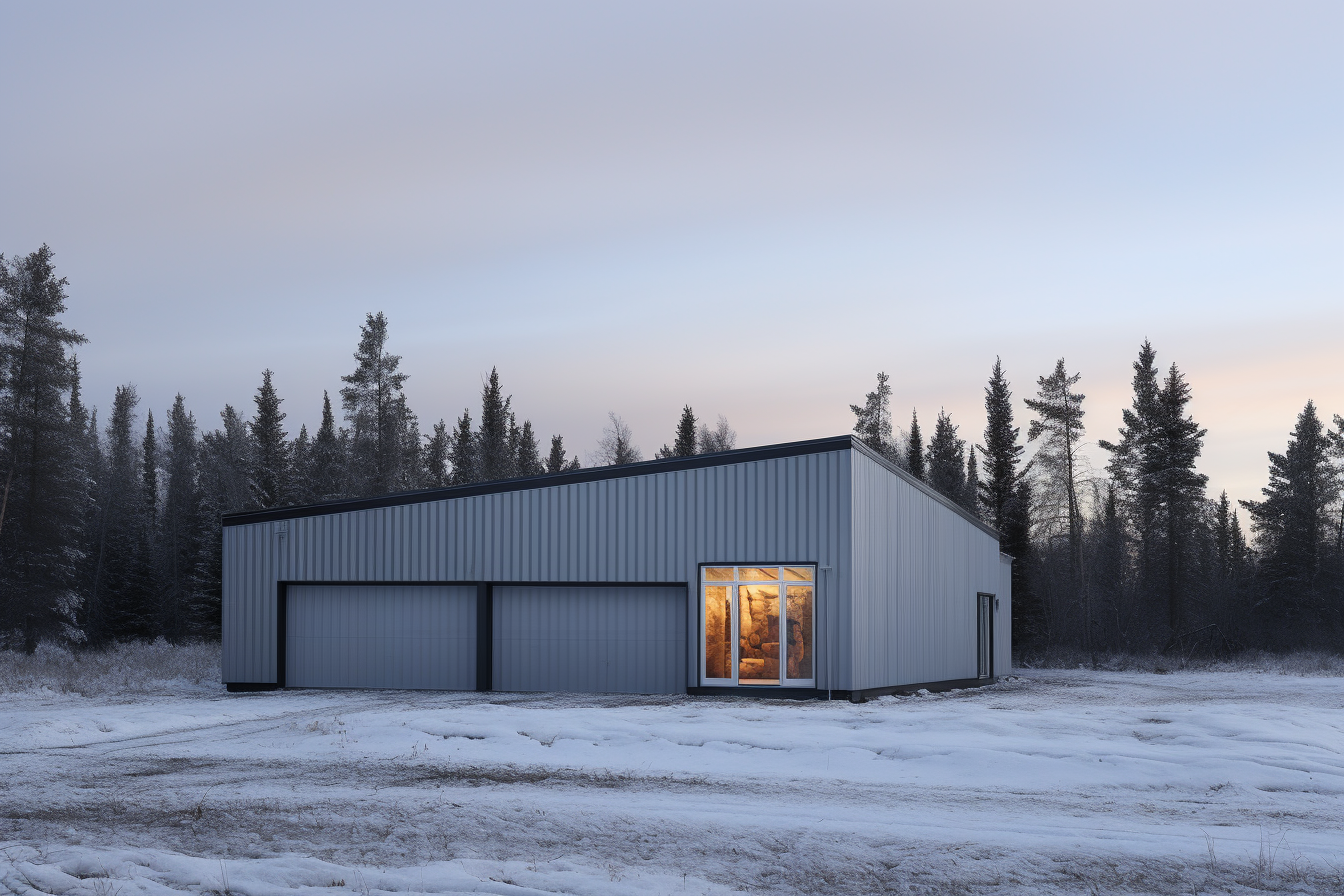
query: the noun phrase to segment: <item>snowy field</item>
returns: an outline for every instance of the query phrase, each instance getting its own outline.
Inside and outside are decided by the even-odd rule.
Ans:
[[[1162,893],[1344,893],[1344,677],[1243,671],[1155,673],[1032,670],[985,689],[879,700],[865,704],[704,699],[306,691],[227,695],[215,681],[208,647],[184,677],[159,681],[111,662],[80,677],[49,656],[45,668],[0,660],[0,892],[110,895],[185,891],[234,894],[359,893]]]

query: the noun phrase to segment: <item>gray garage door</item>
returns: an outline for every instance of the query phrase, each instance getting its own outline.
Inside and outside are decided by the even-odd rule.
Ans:
[[[405,585],[292,585],[287,588],[285,655],[286,686],[299,687],[430,689],[471,689],[475,687],[476,639],[476,588],[468,587]]]
[[[682,693],[686,688],[686,634],[687,600],[685,588],[619,587],[557,587],[513,586],[494,588],[493,689],[501,691],[545,691],[647,693]]]

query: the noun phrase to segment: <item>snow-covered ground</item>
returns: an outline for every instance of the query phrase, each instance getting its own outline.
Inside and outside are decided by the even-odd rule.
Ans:
[[[77,694],[32,687],[0,698],[0,891],[90,894],[189,891],[263,895],[342,890],[366,893],[1051,893],[1344,892],[1344,679],[1249,672],[1153,674],[1033,670],[985,689],[879,700],[865,704],[717,699],[312,691],[227,695],[214,683],[181,684],[176,694]]]

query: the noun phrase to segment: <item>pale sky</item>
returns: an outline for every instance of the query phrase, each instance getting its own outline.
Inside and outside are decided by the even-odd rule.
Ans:
[[[323,388],[337,394],[367,311],[385,311],[422,427],[479,406],[480,380],[496,365],[520,415],[588,460],[610,409],[626,417],[645,456],[669,440],[682,404],[731,420],[742,447],[845,433],[877,370],[891,373],[899,424],[917,407],[927,432],[943,406],[972,441],[982,441],[984,379],[1000,354],[1020,403],[1060,356],[1083,377],[1089,439],[1113,438],[1129,396],[1130,366],[1144,337],[1190,378],[1195,419],[1209,430],[1200,469],[1234,498],[1259,497],[1270,450],[1282,451],[1297,411],[1312,397],[1327,416],[1344,409],[1344,5],[1325,3],[771,3],[0,4],[0,252],[14,256],[48,243],[70,285],[68,322],[91,339],[80,351],[87,399],[106,411],[117,383],[134,382],[159,421],[178,390],[208,429],[227,401],[249,416],[262,368],[273,368],[292,432],[317,422]]]

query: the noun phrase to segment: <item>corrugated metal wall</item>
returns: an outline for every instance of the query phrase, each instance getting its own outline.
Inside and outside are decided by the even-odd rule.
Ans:
[[[940,500],[857,449],[852,460],[853,520],[851,617],[846,628],[853,643],[850,674],[854,689],[976,678],[977,671],[977,593],[996,593],[1001,589],[998,539],[942,504]],[[1001,603],[995,618],[996,637],[1010,628]]]
[[[275,683],[277,582],[626,582],[685,583],[686,684],[695,685],[698,651],[697,563],[809,562],[833,569],[822,574],[818,590],[819,607],[828,608],[818,624],[819,687],[848,688],[845,661],[826,656],[826,646],[836,629],[850,630],[846,608],[828,594],[845,595],[849,589],[850,450],[844,450],[628,477],[228,527],[224,529],[223,672],[225,682]],[[833,660],[839,680],[827,684],[827,664]]]
[[[326,585],[288,586],[286,593],[286,685],[301,687],[365,687],[407,689],[474,689],[476,682],[476,616],[477,592],[475,587],[400,585]]]
[[[686,688],[687,590],[683,587],[666,588],[607,586],[554,587],[550,586],[516,586],[493,588],[493,689],[499,691],[565,691],[595,693],[679,693]]]
[[[995,676],[1005,676],[1012,673],[1012,632],[1011,628],[1012,612],[1012,568],[1013,558],[1000,554],[999,588],[997,596],[999,602],[996,613],[995,640]]]

